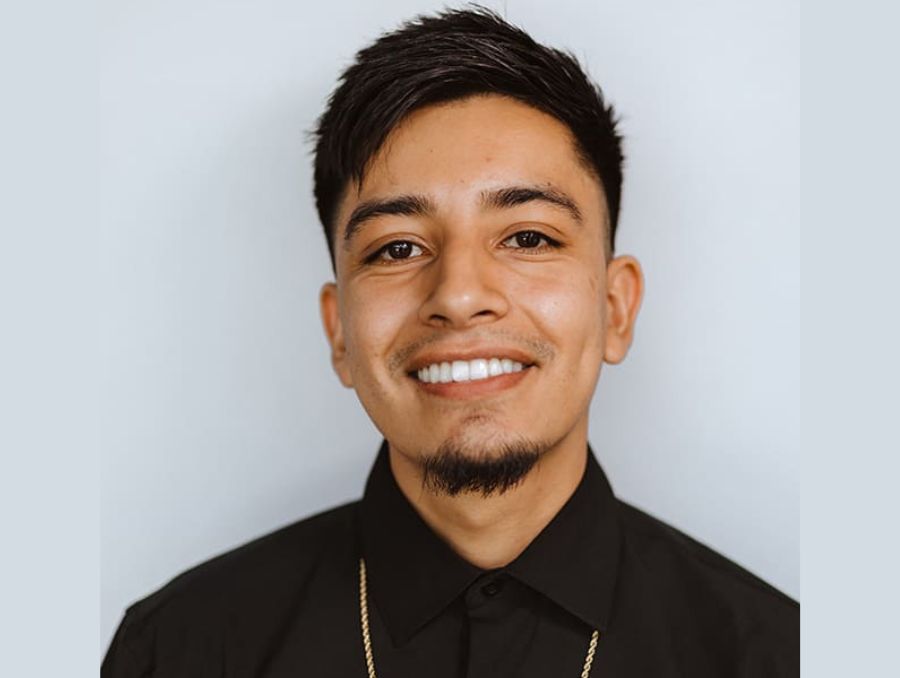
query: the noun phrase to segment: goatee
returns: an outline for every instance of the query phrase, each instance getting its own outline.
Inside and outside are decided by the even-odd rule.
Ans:
[[[424,457],[422,461],[423,485],[432,492],[455,496],[461,493],[480,493],[486,497],[495,493],[501,494],[519,484],[532,469],[549,446],[529,441],[519,441],[502,444],[498,449],[467,453],[456,444],[448,441],[442,444],[435,453]]]

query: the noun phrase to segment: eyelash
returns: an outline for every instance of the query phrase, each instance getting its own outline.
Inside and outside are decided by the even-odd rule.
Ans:
[[[421,255],[422,247],[414,242],[407,240],[395,240],[386,244],[363,259],[365,264],[375,264],[379,263],[390,265],[407,261]],[[505,239],[503,244],[523,235],[535,235],[544,243],[535,247],[527,247],[515,244],[509,248],[526,252],[542,252],[548,249],[557,249],[561,247],[561,243],[539,231],[533,230],[523,230],[515,233]],[[385,257],[390,248],[398,245],[409,245],[413,248],[420,250],[420,254],[394,259]]]
[[[418,248],[421,252],[423,247],[409,240],[395,240],[386,244],[369,255],[365,257],[364,264],[385,264],[389,265],[408,261],[416,255],[408,257],[396,259],[391,259],[383,257],[392,246],[407,244],[414,248]]]
[[[548,249],[558,249],[562,246],[560,242],[539,231],[530,229],[528,230],[519,231],[506,238],[503,242],[505,243],[518,237],[524,235],[535,235],[545,243],[536,247],[526,247],[518,245],[511,247],[514,249],[527,252],[542,252]]]

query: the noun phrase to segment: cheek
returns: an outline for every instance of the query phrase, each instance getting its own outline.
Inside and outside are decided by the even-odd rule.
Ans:
[[[604,304],[602,282],[598,276],[576,275],[571,270],[529,282],[526,289],[521,290],[521,297],[532,318],[560,349],[571,350],[574,346],[587,351],[602,341],[604,321]]]
[[[348,291],[342,307],[348,354],[356,371],[362,370],[371,371],[392,348],[409,315],[409,302],[404,298],[402,289],[370,289],[371,286],[364,289],[355,288]]]

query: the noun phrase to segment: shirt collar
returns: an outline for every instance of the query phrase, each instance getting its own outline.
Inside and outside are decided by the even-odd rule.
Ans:
[[[484,571],[464,560],[427,526],[399,489],[391,472],[386,441],[382,446],[369,475],[361,507],[362,548],[366,561],[371,595],[395,645],[401,645],[468,588]],[[503,569],[517,579],[550,599],[595,629],[605,630],[609,619],[618,564],[621,538],[615,499],[609,484],[592,451],[588,448],[586,470],[576,490],[559,512],[517,559]]]

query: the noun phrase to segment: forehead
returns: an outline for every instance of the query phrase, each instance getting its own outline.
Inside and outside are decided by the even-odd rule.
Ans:
[[[560,189],[575,198],[586,217],[599,219],[601,225],[606,219],[606,207],[600,182],[578,154],[575,139],[567,126],[555,118],[519,101],[499,95],[480,95],[416,110],[395,127],[367,166],[361,184],[347,191],[340,212],[341,229],[354,205],[367,200],[402,194],[428,195],[439,207],[473,203],[483,191],[510,185],[550,186]]]

